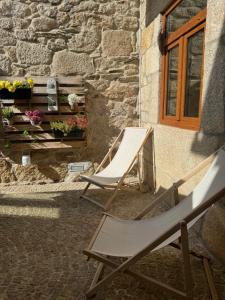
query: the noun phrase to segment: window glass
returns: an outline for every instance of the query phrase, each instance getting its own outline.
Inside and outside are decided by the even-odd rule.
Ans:
[[[171,32],[175,32],[180,27],[191,19],[207,6],[207,0],[183,0],[178,6],[173,9],[167,17],[166,20],[166,29],[167,37]]]
[[[178,76],[178,55],[179,51],[178,50],[178,46],[177,46],[168,51],[168,72],[167,91],[167,97],[166,114],[169,116],[176,116],[176,100],[177,96]]]
[[[202,30],[192,36],[188,39],[187,56],[186,82],[185,97],[184,117],[199,117],[199,101],[200,97],[201,79],[201,72],[203,53],[203,45],[204,31]]]

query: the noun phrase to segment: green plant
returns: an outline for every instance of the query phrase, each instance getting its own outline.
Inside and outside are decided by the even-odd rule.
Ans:
[[[26,137],[30,135],[29,131],[25,130],[24,130],[22,134],[23,134],[24,137]]]
[[[10,141],[9,140],[5,140],[4,148],[7,149],[11,148],[11,144],[12,145]]]
[[[12,119],[14,115],[13,108],[11,107],[6,107],[2,108],[2,114],[3,118],[8,119],[8,120]]]
[[[68,133],[70,133],[73,128],[66,123],[67,122],[61,121],[53,121],[51,122],[50,123],[51,129],[55,130],[59,130],[59,131],[63,132],[64,136],[68,135]]]
[[[58,98],[58,100],[62,103],[66,103],[67,101],[67,96],[63,95],[59,95]]]

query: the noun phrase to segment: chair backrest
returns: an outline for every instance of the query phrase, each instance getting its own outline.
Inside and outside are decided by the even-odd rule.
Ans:
[[[194,211],[193,210],[209,200],[214,196],[225,188],[225,150],[220,150],[217,155],[212,164],[205,175],[201,181],[196,187],[191,194],[181,201],[178,205],[157,217],[155,217],[155,221],[160,222],[160,226],[165,229],[165,231],[173,226],[182,220]],[[161,248],[172,242],[180,236],[180,232],[177,232],[155,249]],[[206,210],[187,224],[189,229],[192,226],[205,214],[207,210]]]
[[[133,127],[128,127],[124,129],[123,139],[122,137],[122,139],[118,149],[115,155],[109,165],[102,171],[98,173],[98,176],[107,177],[122,177],[128,170],[133,160],[142,146],[149,132],[149,128]]]

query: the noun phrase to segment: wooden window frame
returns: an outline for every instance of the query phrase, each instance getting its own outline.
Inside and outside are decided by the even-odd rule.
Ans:
[[[160,124],[163,124],[198,131],[200,127],[201,113],[201,107],[203,75],[204,55],[204,42],[203,46],[202,65],[201,74],[200,93],[199,102],[199,115],[197,118],[189,117],[184,116],[185,93],[186,85],[186,75],[187,55],[188,39],[192,36],[199,31],[203,30],[205,36],[205,30],[207,9],[206,8],[202,10],[195,16],[190,20],[177,29],[175,32],[170,33],[168,37],[166,37],[166,19],[170,12],[178,6],[183,0],[176,0],[163,14],[162,24],[163,26],[162,30],[163,32],[162,62],[161,97]],[[166,115],[167,95],[168,71],[168,51],[177,45],[179,45],[178,64],[178,79],[177,88],[176,111],[176,116],[170,116]]]

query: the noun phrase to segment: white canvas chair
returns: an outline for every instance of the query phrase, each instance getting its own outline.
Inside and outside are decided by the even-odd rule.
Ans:
[[[136,162],[138,162],[139,182],[140,180],[140,174],[139,155],[147,139],[152,131],[153,130],[148,128],[134,127],[128,127],[123,129],[115,141],[105,157],[99,166],[94,175],[90,176],[81,176],[81,180],[82,179],[88,182],[88,183],[80,197],[84,199],[88,200],[101,207],[105,210],[107,210],[114,199],[118,190],[123,183],[126,176],[131,170]],[[112,196],[108,200],[105,206],[104,206],[97,201],[90,197],[85,195],[87,191],[91,184],[98,186],[104,189],[106,188],[110,188],[114,190]],[[117,144],[121,138],[122,138],[117,151],[112,159],[112,153],[117,145]],[[102,169],[108,161],[108,165],[102,170]]]
[[[210,207],[225,194],[225,152],[222,148],[217,154],[211,156],[197,167],[188,175],[176,183],[168,192],[176,189],[209,163],[214,160],[206,174],[190,195],[181,201],[174,207],[167,211],[157,216],[147,219],[139,220],[150,211],[155,204],[162,200],[165,193],[158,198],[133,220],[121,220],[112,216],[105,214],[88,248],[83,252],[89,257],[95,259],[100,263],[90,288],[87,293],[87,297],[94,295],[102,285],[110,281],[119,273],[123,272],[143,281],[147,283],[150,287],[157,288],[157,291],[161,290],[181,299],[193,299],[193,285],[191,273],[190,254],[201,257],[189,250],[188,241],[188,230],[207,210]],[[136,262],[149,253],[168,245],[174,246],[182,251],[185,282],[185,292],[181,291],[161,282],[130,269]],[[202,257],[213,300],[218,300],[218,298],[212,278],[207,257],[201,256]],[[111,273],[99,281],[104,264],[113,269]],[[118,265],[108,257],[119,257],[126,258],[125,263]],[[180,245],[173,242],[179,238]]]

